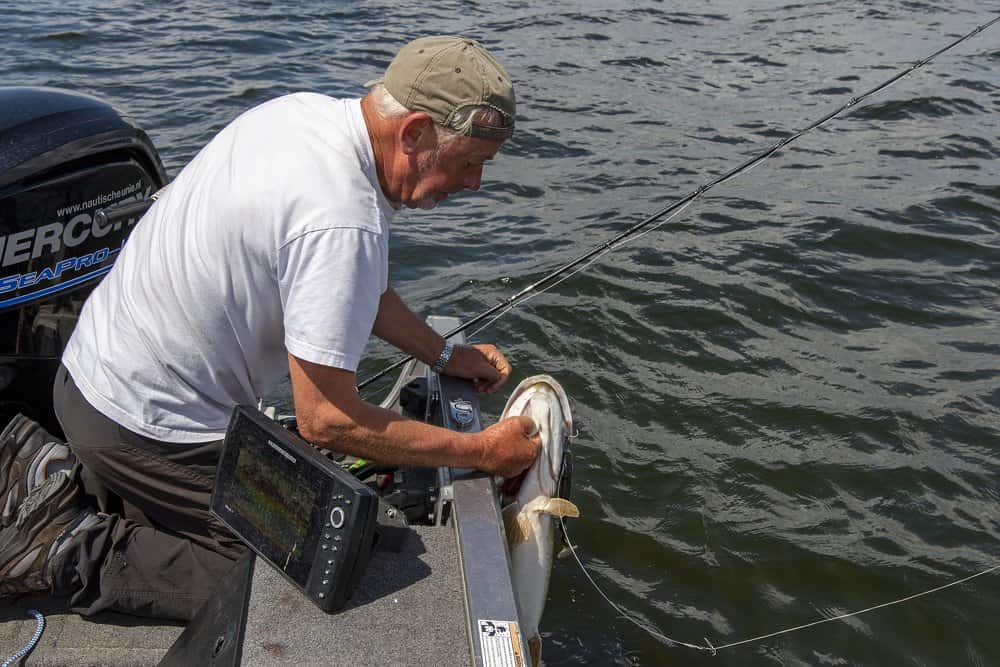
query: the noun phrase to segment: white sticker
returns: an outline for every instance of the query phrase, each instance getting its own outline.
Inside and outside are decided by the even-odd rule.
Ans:
[[[484,667],[525,667],[521,643],[517,623],[513,621],[485,620],[480,619],[478,622],[480,642],[482,649]]]

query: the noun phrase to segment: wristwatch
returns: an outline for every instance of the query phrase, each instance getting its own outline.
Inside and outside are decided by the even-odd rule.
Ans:
[[[445,345],[438,358],[431,366],[431,370],[437,373],[442,373],[444,369],[451,357],[454,350],[454,344],[448,341],[446,341]]]

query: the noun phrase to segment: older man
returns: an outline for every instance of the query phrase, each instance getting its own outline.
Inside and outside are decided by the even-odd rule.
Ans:
[[[474,379],[483,391],[496,391],[511,373],[507,360],[493,345],[451,346],[414,314],[388,285],[388,222],[400,206],[431,208],[452,194],[479,187],[484,167],[514,130],[514,91],[506,70],[475,40],[434,36],[406,44],[364,99],[336,99],[308,92],[281,97],[250,110],[228,125],[186,166],[136,228],[110,274],[88,299],[64,357],[54,390],[55,408],[78,466],[0,483],[27,493],[14,522],[0,534],[0,593],[43,592],[69,597],[72,609],[87,614],[107,609],[159,617],[187,619],[245,548],[207,512],[214,469],[232,407],[267,394],[277,380],[290,373],[300,433],[313,443],[389,464],[471,466],[510,477],[531,464],[540,445],[529,417],[505,420],[478,434],[460,434],[410,420],[362,401],[355,390],[355,371],[370,333],[448,374]],[[3,458],[27,461],[47,455],[41,437],[22,437]]]

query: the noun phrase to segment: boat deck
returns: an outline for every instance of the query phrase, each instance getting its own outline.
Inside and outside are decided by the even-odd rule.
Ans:
[[[263,566],[255,570],[241,665],[287,664],[402,665],[453,665],[470,664],[461,576],[458,567],[455,534],[450,527],[417,526],[399,553],[376,551],[359,587],[346,609],[334,615],[327,615],[307,601],[286,581],[271,568]]]
[[[156,665],[185,628],[181,625],[142,619],[114,613],[103,613],[90,618],[81,617],[66,610],[64,601],[37,597],[23,599],[0,610],[0,656],[5,659],[13,655],[30,641],[36,629],[36,621],[26,610],[35,608],[45,616],[45,628],[39,643],[29,655],[14,665],[56,667],[71,666],[132,667]]]
[[[416,665],[471,664],[455,532],[452,527],[416,526],[399,553],[376,550],[359,587],[345,609],[331,616],[319,610],[263,561],[258,561],[254,569],[241,665],[376,665],[399,664]],[[37,623],[26,611],[34,607],[45,616],[46,628],[38,645],[20,665],[63,667],[78,666],[126,667],[158,665],[183,630],[184,625],[149,621],[109,612],[87,619],[66,611],[57,599],[25,598],[0,611],[0,654],[6,659],[31,640]]]

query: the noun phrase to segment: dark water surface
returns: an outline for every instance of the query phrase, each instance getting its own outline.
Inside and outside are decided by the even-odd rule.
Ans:
[[[866,607],[943,584],[1000,563],[1000,338],[1000,29],[994,27],[735,181],[718,187],[676,219],[510,314],[481,335],[506,349],[520,377],[546,371],[561,380],[572,398],[577,423],[575,497],[583,516],[569,527],[594,578],[624,609],[679,640],[718,645]],[[428,33],[457,33],[479,38],[495,51],[515,78],[520,103],[517,135],[486,175],[484,188],[429,212],[403,213],[394,227],[391,280],[417,311],[469,317],[521,289],[556,267],[981,23],[997,10],[990,2],[678,2],[518,2],[222,3],[2,3],[0,85],[57,85],[96,94],[129,111],[149,131],[173,176],[220,127],[251,105],[299,89],[358,97],[405,40]],[[1000,577],[996,574],[895,607],[710,655],[669,646],[619,619],[568,560],[556,564],[544,624],[547,665],[1000,665]],[[359,375],[366,376],[394,357],[392,349],[374,344]],[[498,396],[484,403],[493,418],[504,404]]]

